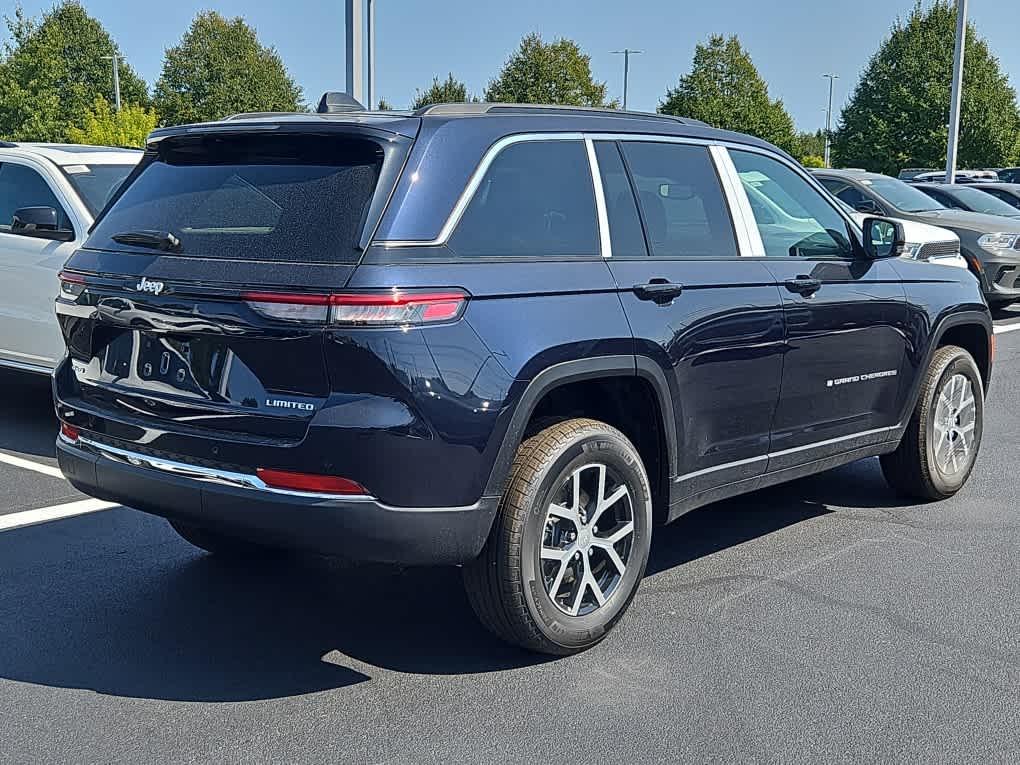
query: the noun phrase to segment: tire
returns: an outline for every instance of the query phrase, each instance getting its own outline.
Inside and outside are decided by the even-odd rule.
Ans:
[[[220,558],[239,560],[272,557],[279,555],[277,550],[215,531],[208,528],[168,519],[169,524],[179,536],[194,546]]]
[[[982,379],[972,356],[961,347],[947,346],[937,350],[924,377],[915,410],[897,450],[881,457],[882,471],[889,485],[903,495],[924,500],[938,500],[951,497],[963,487],[973,469],[982,439],[984,398]],[[971,396],[974,403],[963,406],[957,415],[957,402],[967,402]],[[947,394],[952,405],[939,404]],[[961,382],[961,378],[969,384],[969,388]]]
[[[462,569],[468,599],[483,625],[501,639],[539,653],[567,655],[585,650],[603,639],[627,610],[645,573],[652,529],[651,493],[647,475],[637,450],[621,432],[601,422],[588,419],[572,419],[549,426],[526,440],[517,451],[490,535],[480,556]],[[606,504],[594,500],[600,493]]]

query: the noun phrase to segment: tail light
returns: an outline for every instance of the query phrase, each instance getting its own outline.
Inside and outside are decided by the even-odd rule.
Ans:
[[[57,275],[60,282],[60,290],[61,294],[71,298],[75,298],[83,292],[85,285],[85,278],[77,274],[62,271]]]
[[[356,482],[342,477],[303,473],[257,467],[256,474],[267,486],[277,489],[321,493],[336,494],[342,496],[368,496],[367,490]]]
[[[266,317],[283,320],[312,322],[352,326],[409,326],[452,321],[460,317],[469,298],[465,291],[456,289],[430,290],[395,290],[380,293],[303,294],[299,293],[247,292],[241,295],[252,309]]]
[[[60,428],[60,435],[62,439],[69,443],[74,444],[78,442],[80,434],[79,430],[73,426],[62,422]]]

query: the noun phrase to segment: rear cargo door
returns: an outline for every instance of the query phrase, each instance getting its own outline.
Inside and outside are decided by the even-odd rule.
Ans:
[[[69,352],[68,383],[84,409],[115,415],[117,420],[184,432],[210,430],[243,438],[299,440],[330,392],[322,345],[330,308],[328,294],[346,284],[361,253],[363,234],[380,209],[412,139],[398,134],[357,128],[297,132],[278,125],[272,130],[243,129],[171,135],[150,148],[137,174],[94,229],[88,242],[66,264],[57,311]]]

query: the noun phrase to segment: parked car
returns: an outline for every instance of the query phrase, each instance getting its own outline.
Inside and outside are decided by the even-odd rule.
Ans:
[[[902,249],[901,257],[920,260],[939,265],[946,265],[965,269],[969,268],[967,262],[962,256],[959,237],[951,231],[939,227],[908,220],[897,219],[903,226],[905,242]],[[837,204],[863,229],[868,215],[858,212],[838,198],[834,198]]]
[[[972,212],[1016,218],[1020,218],[1020,212],[1014,207],[981,189],[969,185],[949,184],[934,184],[920,183],[915,184],[917,188],[947,208],[962,210]]]
[[[966,184],[978,182],[993,182],[1000,179],[996,170],[958,170],[955,174],[955,182],[959,184]],[[945,170],[934,171],[915,174],[909,180],[913,183],[946,183],[946,174]]]
[[[58,290],[57,274],[68,256],[83,243],[95,216],[141,158],[142,151],[89,146],[0,142],[0,366],[47,374],[53,371],[65,348],[53,312],[53,302]]]
[[[906,181],[912,180],[920,175],[929,174],[938,172],[937,168],[905,168],[900,171],[897,177],[901,180]]]
[[[975,184],[973,187],[991,195],[1001,201],[1020,211],[1020,183],[1011,183],[999,182],[997,183],[983,183]]]
[[[947,208],[914,186],[884,175],[840,170],[817,170],[814,175],[830,192],[860,212],[871,215],[883,215],[926,223],[951,230],[960,238],[962,255],[980,281],[987,302],[995,308],[1020,300],[1020,220]]]
[[[624,614],[643,577],[654,527],[710,502],[878,454],[887,479],[898,491],[927,500],[949,497],[965,484],[978,452],[993,352],[991,320],[976,280],[962,270],[903,258],[904,225],[876,216],[859,228],[794,159],[758,139],[667,116],[556,107],[456,104],[399,113],[353,112],[259,117],[155,130],[139,171],[65,267],[56,309],[70,355],[55,373],[59,465],[73,485],[87,493],[168,518],[184,538],[216,554],[282,545],[405,564],[461,564],[469,600],[485,626],[508,641],[551,655],[577,652],[600,641]],[[749,201],[749,185],[785,212],[781,219]]]
[[[1005,168],[997,171],[998,178],[1001,182],[1010,183],[1020,183],[1020,168],[1013,167],[1015,168]]]

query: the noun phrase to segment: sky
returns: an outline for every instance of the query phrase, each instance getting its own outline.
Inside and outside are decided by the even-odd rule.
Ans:
[[[834,118],[897,16],[907,16],[916,0],[855,0],[851,4],[829,0],[635,0],[376,0],[377,94],[399,109],[409,105],[417,88],[426,89],[435,74],[443,80],[449,71],[468,85],[469,92],[480,95],[525,34],[536,31],[546,38],[570,37],[590,56],[594,77],[607,83],[610,97],[622,97],[623,60],[612,52],[626,47],[645,51],[631,58],[628,108],[653,111],[665,94],[690,67],[695,45],[715,33],[738,36],[769,86],[772,98],[781,98],[801,131],[824,128],[828,84],[822,73],[838,73],[834,99]],[[213,9],[226,16],[243,16],[256,30],[262,42],[275,47],[310,103],[315,103],[324,90],[345,90],[344,0],[179,0],[154,6],[133,0],[82,0],[88,12],[104,24],[136,71],[152,85],[158,79],[164,49],[179,40],[198,10]],[[972,0],[969,14],[1014,86],[1020,86],[1020,8],[1015,0]],[[26,13],[33,16],[52,6],[55,0],[20,0]]]

